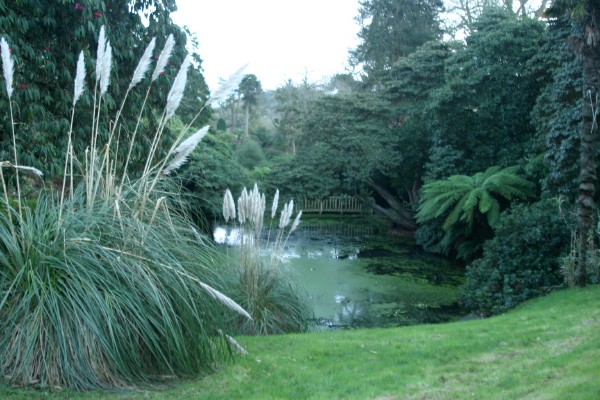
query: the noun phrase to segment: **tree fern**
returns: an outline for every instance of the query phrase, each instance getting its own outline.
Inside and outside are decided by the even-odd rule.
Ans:
[[[423,186],[419,209],[416,215],[417,223],[424,223],[439,218],[444,218],[442,227],[446,233],[441,243],[448,247],[452,246],[463,249],[459,252],[467,258],[481,245],[481,238],[478,243],[472,243],[474,232],[491,231],[498,220],[502,207],[501,200],[510,202],[515,199],[525,199],[533,194],[533,184],[517,174],[518,167],[514,166],[502,169],[497,166],[493,166],[484,171],[471,176],[461,175],[455,175],[443,180],[433,181]]]

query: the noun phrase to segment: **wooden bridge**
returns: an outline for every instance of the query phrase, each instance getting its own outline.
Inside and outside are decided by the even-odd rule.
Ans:
[[[322,200],[308,199],[306,198],[301,201],[300,207],[303,211],[303,213],[317,213],[321,214],[325,212],[338,213],[344,214],[345,213],[355,213],[372,212],[372,210],[365,210],[361,201],[355,197],[337,196],[333,196]]]

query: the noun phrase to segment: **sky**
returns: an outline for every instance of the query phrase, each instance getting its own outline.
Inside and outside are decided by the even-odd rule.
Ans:
[[[295,83],[300,83],[306,76],[310,82],[318,82],[337,73],[343,73],[348,65],[348,52],[357,46],[359,26],[354,19],[358,14],[359,0],[177,0],[178,11],[172,14],[172,19],[180,26],[186,25],[195,33],[199,43],[198,52],[203,60],[204,75],[211,92],[215,91],[221,79],[226,79],[243,65],[249,64],[244,73],[256,75],[264,90],[273,90],[283,85],[290,79]]]

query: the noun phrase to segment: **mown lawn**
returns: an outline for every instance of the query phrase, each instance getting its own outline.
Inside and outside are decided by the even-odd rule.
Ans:
[[[311,399],[578,399],[600,399],[600,285],[581,289],[561,291],[527,303],[508,314],[484,320],[388,329],[358,330],[269,337],[246,337],[238,339],[251,355],[238,357],[236,362],[203,379],[179,383],[169,388],[133,391],[78,393],[58,390],[40,391],[0,388],[0,399]]]

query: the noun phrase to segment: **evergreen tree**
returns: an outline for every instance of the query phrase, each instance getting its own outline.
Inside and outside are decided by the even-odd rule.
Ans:
[[[443,3],[439,0],[363,0],[357,20],[362,27],[358,35],[362,41],[357,48],[350,52],[350,63],[354,66],[361,66],[365,74],[365,80],[368,85],[377,85],[380,81],[381,75],[393,65],[399,58],[409,55],[424,43],[441,38],[442,32],[439,26],[439,14],[443,8]]]
[[[578,230],[579,240],[577,274],[577,281],[579,286],[586,286],[587,252],[588,235],[592,225],[595,211],[595,197],[597,178],[597,171],[596,167],[597,151],[598,120],[597,119],[600,91],[600,0],[557,0],[547,14],[556,17],[565,15],[570,17],[572,25],[572,34],[569,38],[577,55],[581,57],[583,90],[581,114],[580,152]]]
[[[66,146],[77,56],[83,48],[87,71],[93,71],[97,39],[100,27],[104,24],[113,52],[113,67],[108,95],[103,105],[113,116],[116,112],[116,99],[121,99],[142,54],[153,36],[157,38],[155,53],[156,58],[169,34],[173,34],[176,42],[174,52],[164,74],[153,83],[154,88],[148,101],[143,121],[144,127],[141,131],[152,131],[164,107],[171,84],[185,55],[186,33],[171,21],[170,13],[176,9],[175,0],[100,0],[78,1],[9,0],[0,2],[0,31],[11,47],[15,66],[15,92],[12,100],[20,106],[15,109],[15,120],[20,121],[17,145],[20,163],[37,167],[48,176],[60,175]],[[145,94],[143,84],[130,93],[120,120],[123,125],[122,134],[133,131],[139,108]],[[186,92],[183,104],[192,104],[199,97],[206,98],[208,90],[199,69],[201,61],[196,55],[196,66],[190,73],[188,81],[192,83]],[[76,154],[83,154],[89,141],[90,127],[85,125],[87,118],[79,118],[76,114],[73,139]],[[0,119],[0,146],[4,153],[10,148],[8,119],[4,114]],[[80,98],[77,114],[91,114],[93,85]],[[145,151],[140,143],[133,150],[133,157],[139,159]],[[6,97],[0,97],[0,108],[7,109]],[[147,28],[142,22],[141,13],[149,20]],[[208,114],[197,120],[199,124],[206,121]],[[105,133],[108,128],[100,128]]]

